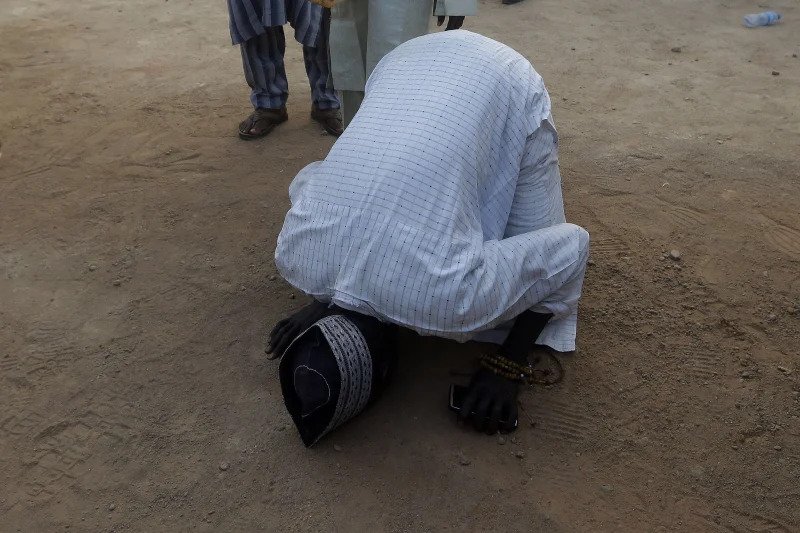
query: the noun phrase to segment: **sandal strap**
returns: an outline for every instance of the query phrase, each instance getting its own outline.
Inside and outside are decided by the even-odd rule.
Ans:
[[[240,134],[258,136],[266,130],[267,132],[287,119],[286,108],[277,109],[257,108],[240,124],[239,130]],[[261,130],[254,134],[249,133],[254,129]],[[265,123],[258,127],[261,122]]]

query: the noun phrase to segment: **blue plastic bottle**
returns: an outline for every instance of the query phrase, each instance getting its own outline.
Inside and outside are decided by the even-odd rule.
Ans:
[[[746,15],[743,19],[743,23],[746,27],[750,28],[773,25],[782,19],[782,15],[773,11],[767,11],[762,13]]]

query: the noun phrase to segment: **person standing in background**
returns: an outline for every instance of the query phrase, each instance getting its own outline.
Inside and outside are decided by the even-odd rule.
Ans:
[[[306,69],[311,87],[312,105],[311,116],[330,134],[337,136],[343,131],[340,110],[340,103],[330,81],[328,42],[330,11],[308,0],[228,0],[230,31],[233,44],[240,44],[245,77],[251,89],[250,99],[254,109],[253,113],[239,124],[239,137],[248,140],[264,137],[278,125],[288,120],[286,105],[289,91],[284,62],[285,40],[283,25],[288,22],[294,30],[294,37],[302,45]]]
[[[323,5],[330,6],[332,15],[330,33],[331,69],[333,84],[340,92],[344,125],[346,127],[355,115],[363,100],[366,81],[375,67],[382,58],[402,43],[427,33],[431,16],[437,16],[439,27],[447,20],[446,30],[460,29],[466,16],[476,15],[478,0],[313,0]]]

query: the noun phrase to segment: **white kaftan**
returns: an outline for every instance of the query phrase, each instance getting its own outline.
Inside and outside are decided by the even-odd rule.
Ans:
[[[555,314],[537,342],[561,351],[574,351],[578,302],[588,253],[588,232],[565,222],[557,155],[557,141],[550,113],[550,100],[540,77],[525,58],[503,44],[461,29],[424,36],[405,43],[382,60],[368,81],[365,100],[354,120],[323,161],[310,164],[299,173],[290,187],[291,206],[278,239],[275,257],[280,272],[289,283],[317,299],[413,329],[420,333],[465,341],[509,321],[527,309]]]
[[[377,64],[385,55],[404,42],[427,33],[432,16],[469,16],[477,14],[477,0],[343,0],[335,4],[331,11],[331,23],[329,41],[331,75],[334,87],[340,92],[344,125],[347,127],[360,106],[366,81]]]

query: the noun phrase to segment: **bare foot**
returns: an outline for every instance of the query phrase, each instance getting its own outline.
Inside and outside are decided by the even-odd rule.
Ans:
[[[331,308],[325,304],[314,300],[312,303],[301,309],[289,317],[278,322],[270,333],[266,354],[274,354],[274,358],[281,357],[294,339],[317,321],[335,312],[335,308]]]

